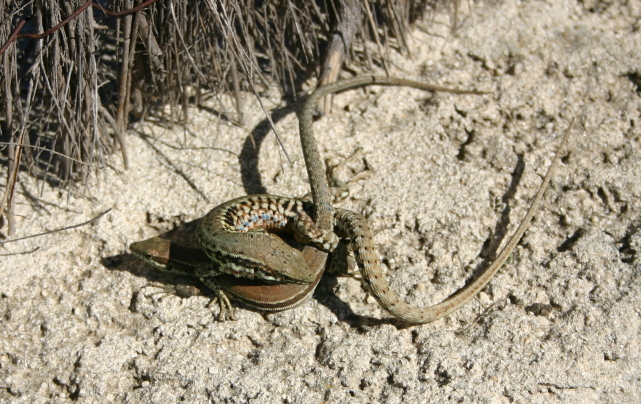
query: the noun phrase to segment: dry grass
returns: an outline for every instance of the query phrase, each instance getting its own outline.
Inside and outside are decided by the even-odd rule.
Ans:
[[[115,11],[130,9],[143,3],[131,0],[115,0],[90,6],[59,29],[41,39],[20,39],[12,43],[2,55],[0,95],[6,112],[0,118],[2,154],[0,158],[8,173],[3,198],[0,202],[0,218],[7,217],[12,234],[11,199],[21,171],[64,188],[76,182],[84,183],[96,168],[106,166],[114,152],[119,151],[127,167],[126,132],[131,119],[142,119],[150,113],[172,124],[185,122],[188,104],[197,104],[203,95],[223,92],[258,91],[276,82],[286,94],[295,94],[304,80],[318,73],[323,51],[334,36],[346,46],[345,57],[365,67],[384,64],[389,47],[406,50],[405,36],[411,23],[436,6],[437,0],[378,0],[369,2],[353,0],[281,0],[275,1],[221,0],[190,1],[160,0],[135,13],[117,18],[106,14],[100,7]],[[85,0],[66,1],[54,0],[26,1],[0,0],[0,45],[5,43],[21,21],[27,21],[20,33],[42,33],[55,26],[86,4]],[[242,123],[242,108],[237,102],[236,111],[223,111],[229,118]],[[344,16],[349,7],[356,11],[350,19]],[[168,112],[161,112],[160,106],[169,106]],[[375,46],[364,46],[370,39]]]

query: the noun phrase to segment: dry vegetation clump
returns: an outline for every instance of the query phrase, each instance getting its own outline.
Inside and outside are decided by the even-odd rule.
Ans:
[[[2,101],[0,159],[8,174],[0,206],[0,220],[8,215],[11,234],[11,200],[21,170],[63,188],[75,181],[84,182],[96,168],[106,166],[114,151],[119,151],[127,167],[125,135],[130,122],[152,114],[170,124],[185,122],[189,104],[198,104],[203,97],[222,92],[251,91],[257,95],[269,85],[277,83],[285,94],[296,94],[303,81],[316,74],[322,83],[334,81],[346,58],[365,68],[375,65],[384,66],[389,49],[407,50],[406,34],[411,23],[436,7],[437,0],[322,0],[318,1],[292,0],[267,1],[227,0],[186,1],[156,0],[71,1],[49,0],[30,1],[0,0],[0,46],[7,45],[1,56],[0,97]],[[242,108],[238,100],[235,111],[221,111],[229,118],[242,124]],[[457,2],[440,1],[441,5],[456,7]]]

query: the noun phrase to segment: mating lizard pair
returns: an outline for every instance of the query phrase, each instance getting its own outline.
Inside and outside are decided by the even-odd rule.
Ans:
[[[327,256],[337,245],[338,235],[351,241],[355,258],[367,288],[383,308],[399,319],[411,323],[424,323],[433,321],[459,309],[486,285],[506,260],[527,228],[547,187],[569,133],[568,128],[527,214],[496,260],[474,281],[454,295],[440,303],[429,307],[413,307],[400,300],[384,278],[368,221],[356,212],[333,208],[328,183],[312,129],[313,114],[318,100],[336,92],[367,85],[405,86],[430,91],[443,91],[461,94],[482,94],[481,92],[450,89],[402,79],[372,76],[343,80],[318,88],[307,100],[300,116],[300,136],[312,192],[313,205],[298,199],[268,195],[252,195],[235,199],[216,207],[203,218],[198,228],[198,238],[202,249],[185,247],[157,237],[132,244],[129,248],[138,256],[158,269],[195,275],[217,293],[223,320],[228,313],[233,319],[233,312],[227,294],[253,308],[268,311],[288,309],[303,303],[313,292],[324,271]],[[306,244],[302,252],[290,246],[273,232],[288,231],[299,241]]]

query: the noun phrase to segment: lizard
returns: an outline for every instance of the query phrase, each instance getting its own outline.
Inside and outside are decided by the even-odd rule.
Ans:
[[[221,318],[234,318],[231,304],[226,296],[221,296],[217,291],[221,289],[245,306],[262,311],[278,311],[294,308],[305,302],[313,293],[324,272],[326,254],[314,247],[304,247],[303,252],[306,263],[315,275],[315,279],[309,284],[283,283],[267,284],[263,282],[222,274],[210,280],[215,283],[211,288],[215,290],[221,306]],[[210,263],[210,259],[202,249],[179,244],[160,237],[153,237],[148,239],[132,243],[130,249],[140,258],[152,266],[163,271],[195,276],[195,270],[197,266]],[[367,172],[362,172],[345,182],[338,178],[337,170],[349,161],[355,158],[363,151],[359,148],[345,160],[337,164],[327,164],[327,177],[330,181],[333,198],[344,199],[349,194],[348,185],[366,176]],[[192,287],[175,287],[165,291],[186,297],[200,294],[200,289]],[[335,272],[346,266],[346,262],[342,262],[337,258],[326,265],[332,267]],[[339,257],[347,257],[349,245],[341,241]],[[300,199],[306,202],[311,201],[311,192]]]
[[[322,165],[312,130],[312,120],[315,103],[320,98],[336,92],[359,86],[370,85],[407,86],[432,91],[445,91],[463,94],[482,94],[483,92],[451,89],[403,79],[369,76],[340,81],[318,88],[308,99],[300,117],[300,135],[314,201],[314,210],[318,229],[328,235],[336,218],[336,226],[354,242],[356,258],[369,288],[383,307],[402,320],[410,322],[428,322],[456,310],[476,294],[492,277],[500,267],[523,234],[547,186],[553,167],[558,159],[558,154],[531,207],[528,215],[495,263],[479,278],[459,293],[432,308],[415,308],[407,305],[391,292],[388,285],[381,275],[379,263],[366,219],[356,213],[341,210],[339,215],[334,217],[327,180],[322,173]],[[225,289],[233,295],[253,307],[261,309],[275,310],[293,307],[303,302],[313,291],[323,271],[325,256],[320,259],[312,260],[317,264],[302,273],[304,278],[293,280],[301,283],[246,285],[247,279],[229,277],[213,271],[196,270],[201,280],[214,289]],[[145,250],[149,246],[133,243],[132,250],[152,264],[162,269],[155,258],[164,254],[170,262],[173,258],[166,252],[171,249],[161,243]],[[263,304],[262,300],[270,300],[270,292],[278,290],[284,304]],[[237,249],[226,258],[233,260],[246,257],[245,252]],[[230,205],[235,209],[238,203],[247,204],[247,197],[242,197]],[[227,212],[226,208],[216,207],[208,216],[221,215],[213,212]],[[263,196],[270,199],[265,206],[278,202],[280,197]],[[263,213],[251,212],[251,218],[260,217]],[[260,259],[266,253],[257,248]],[[251,288],[258,290],[256,296],[249,292]],[[314,249],[318,257],[325,253]],[[241,267],[239,275],[248,275]],[[274,222],[270,212],[267,222]],[[241,227],[247,227],[247,223],[241,221]],[[207,255],[211,258],[214,254],[209,251]],[[211,227],[211,219],[205,227]],[[278,282],[279,278],[268,278]],[[185,268],[195,269],[188,264]],[[247,211],[245,207],[237,211]],[[203,245],[205,250],[211,246]],[[277,270],[276,275],[283,275]],[[197,267],[203,267],[201,262]]]

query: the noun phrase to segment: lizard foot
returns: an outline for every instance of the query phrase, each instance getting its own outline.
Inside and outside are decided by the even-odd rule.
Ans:
[[[217,302],[219,307],[219,312],[217,316],[217,320],[223,322],[230,320],[236,320],[235,311],[230,301],[228,296],[224,291],[217,280],[215,275],[206,276],[200,277],[201,281],[217,295],[214,297],[207,306],[208,308],[213,302]]]
[[[328,258],[326,265],[326,270],[327,272],[336,276],[341,276],[357,278],[361,276],[355,259],[353,254],[352,243],[349,239],[341,239],[337,247],[333,250]]]
[[[340,179],[337,173],[339,170],[346,166],[346,164],[359,158],[363,153],[362,147],[358,147],[349,157],[340,162],[336,162],[335,159],[328,158],[325,162],[326,168],[326,176],[328,179],[330,186],[330,191],[335,201],[344,200],[349,194],[349,185],[354,182],[368,178],[371,174],[371,172],[364,160],[363,162],[365,167],[362,171],[358,172],[346,181]]]

